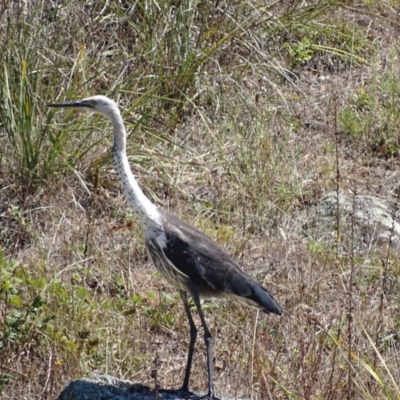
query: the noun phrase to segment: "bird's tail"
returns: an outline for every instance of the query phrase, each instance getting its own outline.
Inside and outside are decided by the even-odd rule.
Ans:
[[[272,295],[270,294],[268,290],[263,287],[251,278],[248,281],[245,277],[245,280],[241,282],[240,287],[241,291],[237,290],[225,291],[225,296],[241,303],[247,306],[251,307],[256,308],[267,314],[272,313],[279,315],[283,314],[282,308]]]
[[[275,299],[269,291],[257,283],[253,283],[253,290],[254,296],[251,296],[253,301],[254,300],[259,304],[258,308],[260,308],[263,312],[268,313],[273,313],[279,315],[283,315],[283,310],[279,303]]]

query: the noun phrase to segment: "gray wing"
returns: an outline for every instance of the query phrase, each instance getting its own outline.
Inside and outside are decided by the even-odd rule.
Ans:
[[[163,210],[165,221],[164,227],[167,241],[167,245],[163,250],[165,257],[180,271],[189,278],[190,283],[196,287],[200,294],[205,293],[222,292],[239,298],[243,298],[243,302],[249,304],[253,303],[264,312],[282,315],[282,308],[268,291],[240,268],[237,264],[222,248],[201,232],[167,211]]]

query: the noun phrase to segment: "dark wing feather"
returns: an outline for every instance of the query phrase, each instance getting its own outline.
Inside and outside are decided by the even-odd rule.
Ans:
[[[269,292],[241,269],[223,249],[201,232],[167,211],[163,210],[165,232],[167,236],[167,245],[163,252],[170,262],[183,273],[188,276],[191,283],[198,291],[200,295],[205,294],[216,295],[221,292],[245,298],[259,305],[262,310],[267,313],[271,312],[279,315],[283,313],[282,308]]]

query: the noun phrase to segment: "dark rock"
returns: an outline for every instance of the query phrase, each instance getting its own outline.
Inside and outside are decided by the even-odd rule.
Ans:
[[[148,387],[140,384],[118,379],[107,375],[96,375],[91,378],[84,378],[71,382],[58,396],[57,400],[199,400],[202,395],[193,393],[189,394],[171,390],[161,390],[157,393]],[[219,396],[214,400],[233,400],[233,398]]]

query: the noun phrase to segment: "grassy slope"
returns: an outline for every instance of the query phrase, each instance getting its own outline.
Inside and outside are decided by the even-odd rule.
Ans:
[[[245,269],[271,289],[286,310],[284,318],[268,317],[225,302],[208,302],[204,305],[214,341],[217,391],[254,398],[337,399],[348,398],[399,399],[399,275],[398,250],[371,247],[362,254],[298,235],[296,212],[334,188],[396,198],[399,161],[399,73],[398,34],[400,22],[394,1],[335,4],[323,1],[305,8],[300,1],[267,6],[253,1],[211,4],[167,1],[161,4],[149,0],[135,4],[65,2],[56,8],[43,1],[31,6],[0,5],[1,68],[0,137],[0,392],[3,399],[52,398],[72,379],[97,371],[153,385],[151,371],[158,355],[160,385],[174,388],[182,383],[189,333],[180,297],[155,272],[145,252],[141,233],[119,191],[108,153],[112,138],[109,124],[101,118],[66,112],[54,113],[44,107],[45,102],[102,93],[120,102],[130,135],[129,154],[140,183],[154,201],[184,217],[223,245]],[[191,388],[204,390],[206,383],[203,342],[198,340]]]

